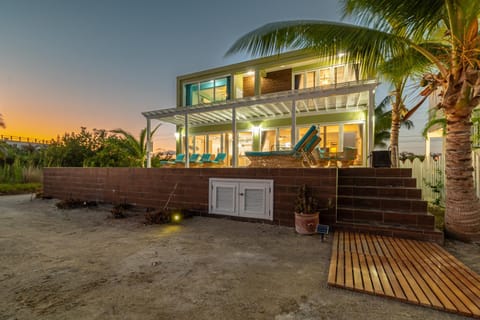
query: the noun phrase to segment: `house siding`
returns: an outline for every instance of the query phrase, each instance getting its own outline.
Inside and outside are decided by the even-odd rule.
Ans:
[[[267,73],[265,77],[262,77],[261,82],[261,94],[265,94],[278,92],[292,90],[292,69],[287,69],[285,70],[281,70]]]

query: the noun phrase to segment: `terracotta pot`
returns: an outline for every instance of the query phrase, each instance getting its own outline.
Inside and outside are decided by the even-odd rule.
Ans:
[[[316,213],[305,214],[301,213],[295,213],[295,229],[297,233],[302,234],[315,234],[316,232],[316,228],[319,223],[319,214],[318,212]]]

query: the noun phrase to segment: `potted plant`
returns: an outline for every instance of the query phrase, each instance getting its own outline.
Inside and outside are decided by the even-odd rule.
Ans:
[[[307,186],[304,184],[299,188],[295,202],[295,229],[297,233],[302,234],[316,234],[316,228],[319,222],[318,200],[310,194],[312,193]]]

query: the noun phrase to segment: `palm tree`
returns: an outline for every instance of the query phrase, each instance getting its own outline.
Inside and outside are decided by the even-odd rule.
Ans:
[[[0,127],[5,128],[6,126],[4,121],[3,118],[2,114],[0,114]]]
[[[144,127],[141,131],[138,139],[128,132],[122,129],[111,130],[111,132],[117,134],[121,136],[122,140],[121,146],[125,151],[132,159],[134,163],[141,167],[145,167],[147,153],[146,136],[146,130]],[[162,124],[158,124],[150,133],[150,139],[161,125]]]
[[[300,49],[313,50],[323,56],[338,60],[338,53],[344,53],[343,58],[348,62],[362,61],[361,68],[365,74],[374,74],[376,68],[390,59],[401,56],[407,56],[408,51],[413,50],[426,59],[436,68],[435,72],[424,73],[422,84],[428,86],[430,93],[439,88],[441,99],[438,108],[443,110],[447,121],[446,150],[446,202],[445,225],[448,234],[466,240],[480,239],[480,201],[475,195],[471,152],[472,148],[470,139],[472,110],[480,104],[480,41],[478,21],[480,14],[480,0],[429,0],[421,1],[389,0],[342,0],[344,17],[352,17],[357,24],[350,24],[320,21],[291,21],[271,23],[250,32],[236,41],[226,54],[245,51],[258,56],[276,53],[291,49]]]
[[[376,106],[374,111],[375,115],[375,121],[374,144],[375,147],[383,148],[387,148],[386,140],[391,142],[392,116],[392,109],[388,109],[388,106],[392,104],[392,95],[388,95]],[[407,119],[401,119],[399,125],[411,130],[414,126],[413,122]]]

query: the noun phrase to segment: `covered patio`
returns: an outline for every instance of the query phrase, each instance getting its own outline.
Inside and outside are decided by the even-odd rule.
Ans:
[[[365,138],[362,145],[362,163],[366,164],[368,152],[373,149],[374,117],[374,92],[378,83],[374,80],[364,80],[306,89],[292,90],[260,95],[217,103],[178,107],[142,112],[147,121],[147,144],[148,148],[147,159],[147,167],[151,167],[151,157],[153,149],[153,144],[150,138],[151,134],[152,120],[156,120],[176,125],[179,137],[176,143],[184,150],[189,150],[189,136],[194,128],[216,125],[221,125],[231,133],[230,149],[226,148],[229,154],[229,167],[239,167],[239,158],[238,135],[239,126],[247,127],[254,135],[258,134],[262,122],[273,120],[283,120],[285,126],[290,126],[290,145],[293,146],[298,139],[297,132],[297,126],[304,125],[313,119],[316,123],[329,123],[329,117],[342,113],[346,119],[364,124],[362,134]],[[188,155],[185,162],[185,167],[190,167]]]

